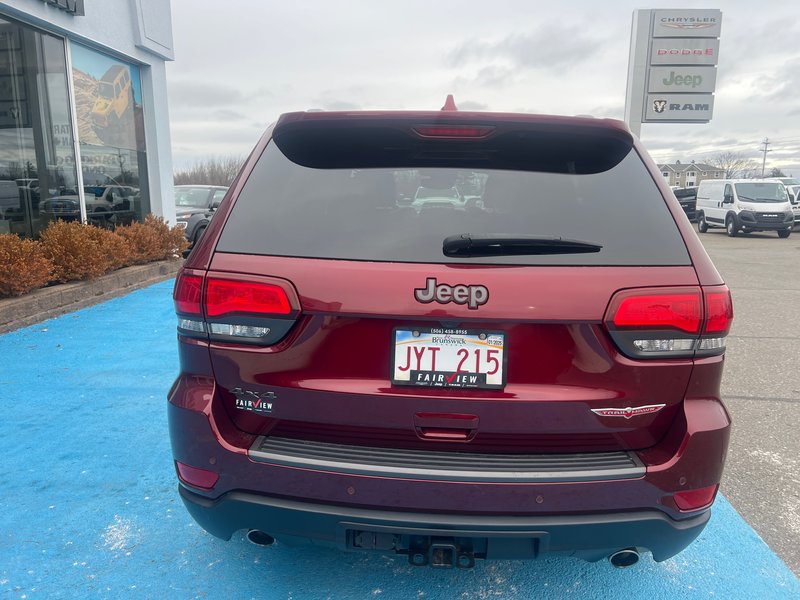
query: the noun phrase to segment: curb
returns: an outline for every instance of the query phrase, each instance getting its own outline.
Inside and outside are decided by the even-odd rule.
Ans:
[[[36,290],[20,297],[7,298],[0,300],[0,334],[18,329],[70,312],[87,307],[173,277],[182,265],[184,260],[169,260],[127,267],[91,280],[56,285]]]

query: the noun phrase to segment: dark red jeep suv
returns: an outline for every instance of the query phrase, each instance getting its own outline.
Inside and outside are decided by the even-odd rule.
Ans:
[[[255,543],[310,543],[404,554],[413,565],[471,567],[477,559],[536,558],[553,552],[630,566],[645,549],[659,562],[685,549],[705,526],[721,479],[731,420],[719,397],[723,355],[733,313],[730,294],[656,167],[622,122],[600,119],[453,111],[433,112],[301,112],[282,115],[258,143],[178,277],[174,288],[181,371],[169,394],[169,425],[180,495],[193,518],[210,533],[225,540],[240,529]]]

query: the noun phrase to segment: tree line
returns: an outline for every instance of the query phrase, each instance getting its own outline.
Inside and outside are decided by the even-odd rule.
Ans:
[[[245,158],[240,155],[230,155],[232,156],[212,157],[196,160],[190,167],[174,170],[174,185],[206,185],[229,186],[243,165]]]

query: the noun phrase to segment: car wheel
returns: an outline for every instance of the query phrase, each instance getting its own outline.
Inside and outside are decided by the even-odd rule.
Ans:
[[[738,232],[738,228],[736,224],[735,219],[732,215],[728,215],[726,219],[726,232],[729,237],[736,237]]]
[[[792,229],[784,229],[786,230],[781,230],[777,231],[779,238],[787,238],[790,236]]]
[[[700,213],[698,217],[697,224],[697,229],[699,233],[706,233],[709,227],[707,222],[706,222],[704,214]]]
[[[194,240],[193,244],[196,245],[202,236],[208,225],[204,223],[197,228],[194,236]]]

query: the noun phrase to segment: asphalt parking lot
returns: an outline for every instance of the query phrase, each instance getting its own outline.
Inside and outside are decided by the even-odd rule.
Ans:
[[[730,238],[721,229],[712,229],[700,237],[715,264],[733,292],[735,318],[728,344],[722,389],[724,399],[734,421],[731,443],[722,489],[733,505],[795,573],[800,575],[800,424],[800,328],[798,322],[800,291],[800,229],[784,240],[768,232]]]
[[[591,564],[568,558],[548,558],[538,562],[481,562],[471,571],[411,568],[402,557],[343,553],[318,548],[254,547],[237,534],[231,542],[219,542],[192,524],[177,495],[167,433],[165,394],[177,372],[175,321],[170,298],[171,282],[165,282],[63,317],[0,336],[0,399],[4,412],[0,425],[0,450],[7,471],[0,500],[0,596],[7,598],[253,598],[643,598],[800,598],[800,583],[787,564],[798,574],[800,484],[798,428],[800,346],[792,308],[799,291],[800,234],[781,241],[773,233],[732,239],[714,231],[701,238],[734,292],[736,320],[730,341],[723,392],[736,422],[725,480],[710,524],[695,544],[672,560],[655,564],[648,555],[633,569],[617,571],[605,562]]]

